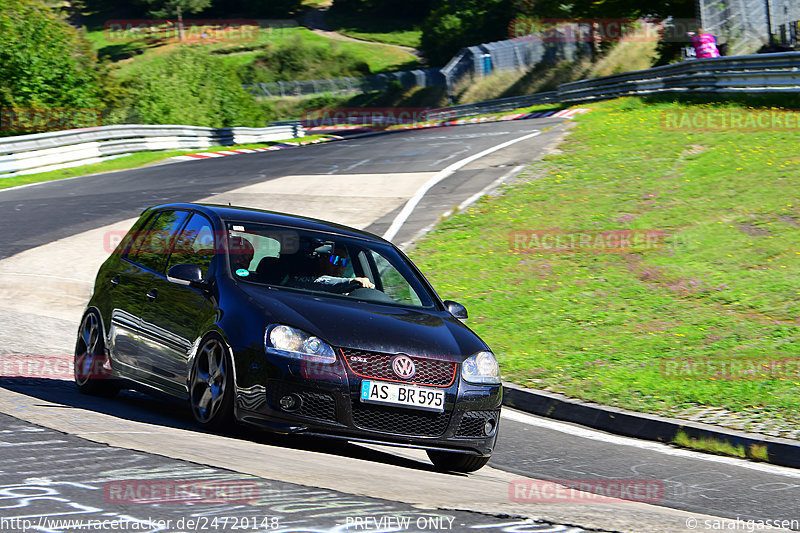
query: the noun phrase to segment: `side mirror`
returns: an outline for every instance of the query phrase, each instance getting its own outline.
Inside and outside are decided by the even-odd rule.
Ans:
[[[442,303],[444,303],[448,311],[456,318],[462,320],[466,320],[468,317],[468,312],[464,306],[456,302],[448,300],[446,300]]]
[[[167,273],[167,279],[169,282],[204,290],[208,289],[208,283],[204,281],[201,268],[197,265],[188,263],[183,263],[172,266]]]

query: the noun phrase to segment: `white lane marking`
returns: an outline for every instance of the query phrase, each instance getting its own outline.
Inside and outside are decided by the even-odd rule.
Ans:
[[[589,439],[617,445],[630,446],[667,455],[719,463],[750,469],[770,474],[778,475],[800,479],[800,471],[792,468],[753,462],[747,460],[701,453],[674,447],[664,444],[609,434],[594,430],[552,420],[540,418],[504,407],[501,416],[519,423],[540,427],[567,434],[571,436]]]
[[[392,240],[405,222],[424,196],[432,187],[464,166],[477,159],[516,143],[540,135],[542,131],[535,131],[535,132],[500,144],[463,159],[452,164],[438,172],[415,193],[407,202],[401,211],[395,218],[389,228],[382,237],[387,240]]]
[[[465,200],[456,208],[458,213],[479,199],[493,189],[497,187],[510,177],[519,174],[525,167],[525,165],[520,165],[511,169],[510,171],[491,183],[480,191],[471,196]]]
[[[447,218],[454,214],[461,212],[473,203],[509,178],[520,173],[524,169],[525,165],[519,165],[508,172],[475,194],[463,201],[458,207],[450,209],[442,214],[442,218]],[[436,222],[425,227],[414,235],[412,238],[398,245],[401,250],[406,251],[411,244],[415,242],[428,233],[439,223]]]
[[[371,159],[364,159],[362,160],[357,162],[341,170],[342,173],[346,172],[363,164],[367,163],[371,161]]]
[[[442,163],[446,161],[454,158],[464,153],[469,152],[469,148],[466,148],[459,150],[448,155],[432,163],[431,166],[437,166]],[[452,143],[445,143],[448,144],[454,144]]]

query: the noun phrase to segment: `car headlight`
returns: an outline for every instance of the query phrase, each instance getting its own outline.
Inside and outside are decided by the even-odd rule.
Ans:
[[[277,325],[267,329],[265,337],[265,348],[269,352],[287,357],[328,364],[334,363],[336,359],[335,352],[331,346],[317,337],[309,334],[301,330],[284,325]]]
[[[500,384],[501,381],[498,362],[492,352],[484,351],[476,354],[468,358],[463,362],[462,367],[461,375],[464,380],[471,383],[484,384]]]

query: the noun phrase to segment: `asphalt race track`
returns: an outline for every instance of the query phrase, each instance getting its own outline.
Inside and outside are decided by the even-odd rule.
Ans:
[[[673,531],[750,530],[748,520],[796,520],[790,527],[800,531],[800,471],[696,453],[620,437],[505,410],[497,448],[489,466],[470,476],[438,474],[419,450],[348,444],[340,446],[324,440],[277,437],[252,431],[219,436],[196,430],[185,407],[127,391],[111,401],[78,395],[66,372],[0,381],[0,531],[15,531],[11,518],[34,520],[33,531],[80,531],[76,527],[46,521],[52,519],[119,520],[140,525],[139,531],[263,530],[282,531]],[[36,361],[55,369],[70,359],[75,331],[96,270],[114,239],[146,207],[163,202],[199,200],[246,205],[330,219],[384,234],[415,192],[448,166],[501,143],[539,133],[467,164],[429,189],[393,240],[408,243],[448,211],[542,155],[566,130],[560,119],[541,119],[421,130],[364,137],[279,151],[167,164],[0,191],[0,361]],[[204,498],[191,502],[129,497],[133,488],[173,487],[177,484],[216,484],[230,489],[224,499]],[[565,490],[566,500],[554,501],[536,479],[597,491],[619,484],[655,488],[644,500],[631,493],[633,501],[592,498],[592,493]]]

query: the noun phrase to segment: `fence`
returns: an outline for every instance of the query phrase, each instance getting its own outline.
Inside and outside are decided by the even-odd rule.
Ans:
[[[516,39],[487,43],[462,49],[446,66],[441,69],[447,84],[448,94],[452,95],[454,86],[468,76],[481,77],[492,73],[516,70],[525,70],[541,63],[555,63],[561,60],[571,60],[582,54],[591,53],[590,44],[585,42],[546,42],[522,37]]]
[[[244,85],[244,88],[259,96],[270,98],[293,96],[304,96],[323,93],[336,94],[344,94],[377,91],[386,91],[394,82],[405,88],[420,86],[427,87],[443,85],[445,81],[439,68],[429,68],[406,71],[378,74],[359,78],[355,77],[346,77],[333,79],[284,81]]]
[[[297,122],[262,128],[210,128],[174,125],[130,125],[108,126],[11,137],[0,139],[0,178],[43,172],[99,162],[103,160],[142,151],[206,148],[210,146],[268,142],[304,136],[304,130]]]
[[[698,0],[699,14],[703,28],[716,36],[719,42],[727,44],[727,55],[735,55],[753,53],[765,45],[774,44],[798,45],[798,20],[800,20],[800,4],[795,0]]]
[[[443,68],[430,68],[379,74],[363,77],[347,77],[331,79],[284,81],[244,85],[245,89],[261,97],[271,98],[320,94],[345,94],[387,90],[394,82],[406,89],[413,87],[429,87],[447,85],[448,95],[452,93],[453,86],[468,76],[484,76],[493,72],[528,69],[542,62],[553,63],[562,59],[573,59],[576,55],[589,52],[589,45],[585,43],[544,43],[522,38],[495,42],[464,48]]]

